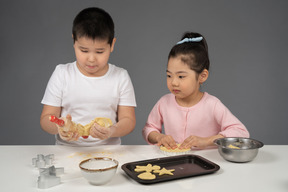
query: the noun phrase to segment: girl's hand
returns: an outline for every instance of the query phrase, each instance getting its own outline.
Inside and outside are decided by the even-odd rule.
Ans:
[[[74,141],[78,140],[80,136],[79,135],[77,130],[70,126],[73,126],[72,118],[71,115],[68,114],[66,117],[67,118],[59,118],[61,119],[65,121],[65,122],[64,126],[60,126],[56,124],[58,129],[58,131],[60,138],[66,141]]]
[[[173,149],[177,148],[177,145],[175,141],[172,136],[168,135],[160,134],[156,137],[157,142],[157,146],[161,146],[162,145],[168,149]]]
[[[210,145],[209,143],[210,139],[196,136],[192,135],[190,136],[184,140],[184,142],[178,147],[181,149],[191,148],[194,147],[198,148],[203,149]]]
[[[115,124],[107,128],[108,127],[103,127],[96,123],[91,127],[90,131],[90,135],[95,138],[98,138],[102,140],[107,139],[111,137],[115,131],[117,127],[117,125]]]

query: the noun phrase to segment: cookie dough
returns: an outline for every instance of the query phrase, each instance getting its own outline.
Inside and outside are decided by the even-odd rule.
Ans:
[[[135,166],[137,167],[133,170],[136,172],[145,172],[143,171],[147,172],[150,172],[154,170],[159,170],[161,167],[157,165],[152,166],[152,164],[148,164],[145,166]]]
[[[108,127],[112,126],[113,123],[112,123],[111,119],[102,117],[97,117],[88,124],[87,124],[84,126],[80,124],[75,125],[77,126],[77,129],[80,136],[89,136],[90,130],[91,128],[94,124],[95,123],[99,124],[100,126],[108,128]]]
[[[151,180],[156,179],[156,175],[152,173],[157,173],[160,175],[158,176],[165,175],[175,175],[172,172],[176,170],[174,169],[167,170],[166,168],[162,168],[161,170],[161,167],[157,165],[148,164],[145,166],[135,166],[137,167],[133,170],[136,172],[144,172],[140,174],[137,177],[144,180]]]
[[[179,149],[180,144],[177,144],[177,148],[173,149],[168,149],[164,146],[160,146],[160,150],[167,152],[183,152],[190,151],[190,148],[184,149]]]
[[[156,178],[156,175],[155,175],[150,172],[145,172],[140,174],[137,176],[137,177],[144,180],[152,180]]]
[[[236,149],[240,149],[240,147],[235,146],[231,144],[227,146],[229,147],[228,148]]]

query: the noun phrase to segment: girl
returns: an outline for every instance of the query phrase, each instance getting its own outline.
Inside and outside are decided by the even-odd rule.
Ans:
[[[184,34],[182,40],[177,43],[171,50],[168,57],[167,74],[167,86],[171,93],[163,96],[156,104],[150,113],[143,131],[143,135],[146,141],[150,144],[162,145],[169,149],[176,149],[177,143],[181,144],[179,148],[189,148],[193,147],[200,148],[205,148],[213,145],[213,141],[218,138],[227,137],[249,137],[249,133],[243,124],[223,105],[219,99],[205,92],[199,90],[201,85],[207,80],[209,73],[209,66],[208,47],[205,39],[201,34],[192,32]],[[162,131],[162,125],[164,125],[164,129],[165,135]]]

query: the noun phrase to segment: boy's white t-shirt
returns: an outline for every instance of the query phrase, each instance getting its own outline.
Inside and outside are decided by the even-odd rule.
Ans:
[[[109,64],[109,68],[106,74],[100,77],[87,77],[80,72],[75,62],[66,64],[58,64],[49,81],[43,98],[41,102],[42,104],[59,107],[62,107],[61,116],[65,118],[68,113],[72,116],[72,121],[85,125],[89,123],[96,117],[106,117],[111,119],[115,124],[117,117],[117,109],[118,105],[136,107],[136,102],[134,90],[129,74],[125,69]],[[86,146],[90,146],[106,144],[121,144],[120,138],[111,138],[104,140],[97,139],[90,136],[86,139],[81,138],[77,141],[69,142],[63,141],[57,133],[56,138],[56,144]]]

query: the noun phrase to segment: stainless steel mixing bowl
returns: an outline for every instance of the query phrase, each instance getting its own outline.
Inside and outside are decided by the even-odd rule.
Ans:
[[[263,147],[263,143],[254,139],[249,138],[235,137],[228,137],[224,138],[217,139],[213,142],[218,146],[218,150],[220,154],[225,160],[233,162],[247,162],[251,161],[257,156],[259,148]]]

